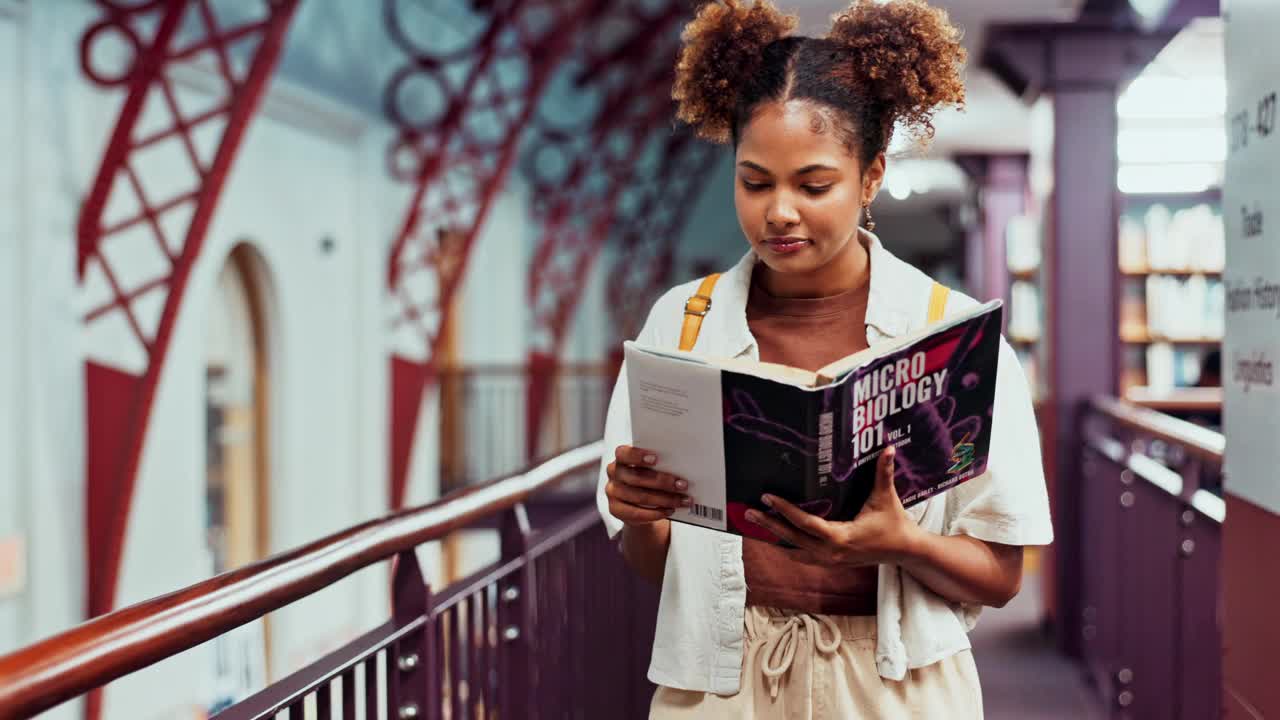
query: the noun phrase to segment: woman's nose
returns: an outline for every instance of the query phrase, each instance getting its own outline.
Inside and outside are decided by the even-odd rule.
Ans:
[[[779,193],[769,204],[766,211],[766,221],[769,225],[783,227],[795,225],[799,222],[799,216],[795,206]]]

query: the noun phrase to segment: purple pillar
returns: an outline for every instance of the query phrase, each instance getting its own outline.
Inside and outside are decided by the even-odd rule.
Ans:
[[[968,233],[966,240],[966,286],[982,301],[999,298],[1009,301],[1006,230],[1011,219],[1023,213],[1026,209],[1028,158],[1024,155],[996,155],[992,156],[965,156],[960,164],[969,173],[979,192],[980,223]]]
[[[1117,383],[1119,345],[1117,307],[1118,277],[1116,246],[1118,217],[1117,164],[1117,93],[1125,82],[1136,75],[1168,42],[1170,33],[1148,33],[1080,22],[1072,25],[1007,26],[991,28],[983,62],[1025,98],[1041,92],[1052,94],[1054,113],[1054,188],[1045,247],[1044,298],[1047,320],[1049,399],[1043,417],[1046,458],[1056,530],[1054,620],[1063,650],[1078,657],[1081,652],[1082,517],[1090,512],[1080,501],[1081,453],[1079,417],[1085,403],[1095,394],[1114,394]]]
[[[1048,327],[1052,357],[1049,363],[1053,423],[1055,502],[1058,519],[1058,611],[1062,624],[1064,649],[1076,656],[1080,652],[1081,576],[1080,531],[1081,515],[1088,510],[1080,507],[1078,412],[1093,394],[1114,394],[1117,382],[1117,260],[1116,145],[1117,127],[1115,86],[1100,84],[1058,90],[1054,96],[1055,136],[1055,190],[1049,254],[1051,268],[1045,300],[1050,311]]]
[[[1006,230],[1010,221],[1024,212],[1026,207],[1028,159],[1024,156],[995,156],[989,160],[987,176],[982,189],[983,242],[985,247],[982,292],[982,300],[997,298],[1009,299]]]

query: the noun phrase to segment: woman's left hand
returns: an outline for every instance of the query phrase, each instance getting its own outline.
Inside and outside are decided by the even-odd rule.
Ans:
[[[876,479],[871,494],[857,516],[851,521],[829,521],[806,512],[776,495],[763,495],[762,502],[779,513],[786,521],[752,510],[747,511],[746,518],[794,546],[793,553],[797,560],[810,564],[873,565],[883,563],[900,563],[909,556],[920,528],[903,507],[894,484],[894,457],[897,450],[891,445],[883,451],[877,463]]]

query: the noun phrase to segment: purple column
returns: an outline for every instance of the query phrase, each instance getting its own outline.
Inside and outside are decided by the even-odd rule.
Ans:
[[[1063,650],[1077,657],[1081,654],[1082,611],[1081,598],[1081,517],[1090,513],[1080,502],[1081,445],[1078,421],[1084,403],[1095,394],[1114,394],[1117,383],[1119,345],[1117,307],[1118,278],[1116,242],[1118,218],[1116,101],[1119,88],[1142,69],[1171,39],[1168,33],[1145,34],[1107,24],[1081,21],[1070,25],[1008,26],[991,28],[983,61],[1022,97],[1052,93],[1054,113],[1054,192],[1050,208],[1042,279],[1047,321],[1049,398],[1044,416],[1047,468],[1050,479],[1056,533],[1054,618]]]
[[[1048,309],[1050,350],[1049,374],[1055,462],[1053,468],[1057,530],[1058,611],[1064,649],[1076,656],[1080,651],[1080,590],[1082,558],[1079,553],[1080,516],[1089,510],[1080,507],[1078,411],[1093,394],[1114,394],[1117,381],[1117,229],[1116,178],[1117,94],[1114,85],[1098,84],[1091,87],[1082,85],[1057,91],[1054,96],[1055,136],[1055,195],[1048,255],[1050,261],[1045,300]]]
[[[998,298],[1008,299],[1009,288],[1008,277],[1006,230],[1010,220],[1022,214],[1026,207],[1028,159],[1024,156],[994,156],[989,161],[987,174],[982,190],[983,242],[985,250],[983,260],[984,266],[981,290],[983,300]]]
[[[1008,300],[1009,285],[1008,278],[1006,229],[1011,219],[1023,213],[1026,207],[1028,160],[1025,155],[993,155],[958,158],[979,189],[980,223],[968,233],[966,240],[966,285],[982,301],[998,298]]]

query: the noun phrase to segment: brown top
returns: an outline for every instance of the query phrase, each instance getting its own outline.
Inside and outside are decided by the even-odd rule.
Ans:
[[[758,345],[761,361],[780,363],[811,371],[867,347],[865,320],[868,292],[867,285],[838,295],[821,298],[780,298],[769,295],[757,282],[758,273],[754,273],[746,310],[748,325]],[[820,567],[803,564],[791,559],[789,550],[759,540],[743,538],[743,555],[748,604],[786,608],[805,612],[844,615],[874,615],[876,611],[877,567],[845,568]]]

